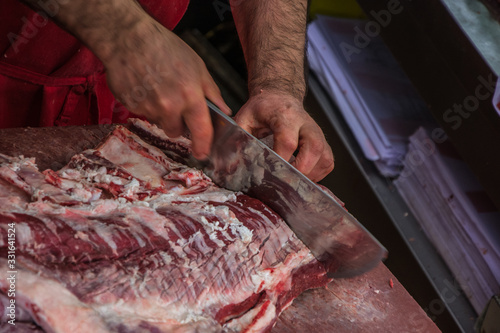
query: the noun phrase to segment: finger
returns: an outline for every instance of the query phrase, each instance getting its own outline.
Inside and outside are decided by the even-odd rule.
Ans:
[[[308,176],[313,182],[318,182],[324,178],[330,173],[331,173],[334,168],[334,157],[330,146],[326,144],[326,148],[320,158],[318,162],[311,171]]]
[[[287,130],[285,131],[274,131],[273,136],[274,134],[274,138],[273,147],[274,151],[284,159],[288,162],[290,160],[298,146],[298,137],[295,133],[299,131]]]
[[[232,111],[229,107],[225,102],[222,96],[219,88],[209,73],[207,71],[207,76],[203,87],[206,98],[216,105],[217,107],[227,115],[230,116],[232,115]]]
[[[253,127],[254,129],[252,118],[249,118],[247,115],[251,113],[245,112],[245,106],[244,106],[237,112],[234,118],[235,122],[242,128],[246,131],[252,134],[253,134]]]
[[[153,121],[151,122],[160,126],[163,130],[167,136],[171,138],[175,138],[181,136],[184,132],[184,123],[183,123],[181,118],[179,117],[169,117],[167,118],[162,118],[161,120],[157,121]]]
[[[243,129],[254,136],[260,139],[271,134],[272,134],[272,130],[268,127],[260,123],[256,118],[259,112],[259,111],[254,109],[246,104],[237,112],[234,118],[235,122]]]
[[[184,125],[183,121],[181,117],[181,110],[176,103],[171,100],[166,98],[162,98],[156,107],[156,113],[151,116],[151,121],[161,127],[167,136],[174,138],[180,136],[184,133]]]
[[[323,154],[324,145],[322,141],[315,138],[306,137],[301,139],[301,143],[300,148],[293,164],[297,169],[310,178],[310,174],[320,159],[322,152]]]
[[[203,160],[206,159],[210,152],[213,138],[213,128],[211,119],[205,99],[201,92],[195,97],[190,99],[189,103],[183,113],[183,118],[185,123],[191,134],[193,156],[199,160]]]
[[[318,181],[322,179],[333,170],[334,162],[333,154],[331,148],[326,141],[322,132],[318,126],[306,126],[301,129],[300,136],[300,148],[296,158],[293,164],[300,171],[313,181]]]

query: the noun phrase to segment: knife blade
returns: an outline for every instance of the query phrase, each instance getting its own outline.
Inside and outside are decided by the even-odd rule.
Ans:
[[[387,255],[386,249],[349,213],[330,195],[324,191],[266,145],[243,129],[232,119],[207,100],[214,128],[214,139],[211,151],[207,161],[201,162],[191,156],[186,162],[189,166],[200,168],[219,186],[234,191],[240,191],[260,200],[281,216],[297,236],[311,251],[318,260],[323,263],[330,277],[336,278],[357,276],[373,268]]]

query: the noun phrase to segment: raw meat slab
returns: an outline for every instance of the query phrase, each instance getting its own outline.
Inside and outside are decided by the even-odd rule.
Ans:
[[[269,332],[281,312],[305,289],[323,286],[329,281],[323,267],[291,231],[280,217],[260,202],[240,193],[234,193],[217,187],[202,172],[175,162],[120,125],[96,150],[88,150],[74,156],[68,165],[57,172],[50,170],[39,173],[33,159],[0,156],[0,176],[6,196],[0,197],[0,290],[7,292],[7,232],[9,223],[16,223],[16,269],[19,276],[16,293],[19,306],[26,310],[38,325],[50,332]]]
[[[319,288],[303,292],[281,315],[271,333],[324,332],[350,333],[355,332],[439,332],[438,328],[401,285],[382,262],[378,267],[360,277],[331,282],[327,289]],[[52,168],[56,170],[67,164],[70,158],[76,153],[96,145],[114,126],[99,125],[101,126],[44,128],[24,128],[0,130],[0,153],[15,156],[22,154],[35,157],[41,169]],[[17,322],[16,328],[4,323],[0,323],[0,332],[42,332],[30,323]],[[371,326],[365,321],[364,310],[373,303],[378,304],[382,313],[386,304],[385,313]],[[80,141],[88,142],[86,146],[80,148]],[[388,284],[392,279],[394,288]],[[75,137],[70,133],[79,133]],[[372,292],[366,292],[369,286]],[[347,293],[350,297],[341,297]],[[413,320],[408,320],[410,313]]]

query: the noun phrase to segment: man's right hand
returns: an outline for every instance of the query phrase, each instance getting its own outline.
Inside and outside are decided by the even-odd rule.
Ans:
[[[213,128],[205,98],[209,99],[227,114],[232,113],[223,100],[217,86],[208,72],[202,60],[179,38],[148,15],[135,0],[74,0],[70,1],[58,1],[57,11],[45,14],[78,38],[103,62],[106,69],[109,86],[116,98],[136,114],[143,115],[164,129],[167,135],[174,137],[183,134],[186,127],[191,133],[193,154],[196,158],[203,159],[209,154],[213,136]],[[19,0],[35,9],[44,12],[39,0]]]
[[[135,114],[142,115],[158,125],[171,137],[182,135],[187,127],[191,134],[193,154],[197,159],[203,159],[209,154],[213,136],[213,128],[205,98],[209,99],[228,115],[232,112],[224,102],[218,88],[200,57],[178,37],[153,20],[148,18],[136,25],[134,32],[125,39],[121,40],[112,55],[104,61],[107,72],[108,84],[115,97]]]

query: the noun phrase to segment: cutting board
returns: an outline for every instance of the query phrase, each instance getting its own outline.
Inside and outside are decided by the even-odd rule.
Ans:
[[[334,280],[325,288],[306,291],[297,298],[289,308],[282,313],[271,333],[294,333],[309,332],[320,333],[391,332],[432,333],[440,331],[422,309],[386,267],[382,262],[375,269],[363,275],[354,278]],[[4,129],[0,131],[0,153],[15,156],[35,157],[40,170],[49,169],[57,170],[66,164],[73,155],[86,149],[92,148],[113,129],[114,125],[100,125],[98,126]]]

